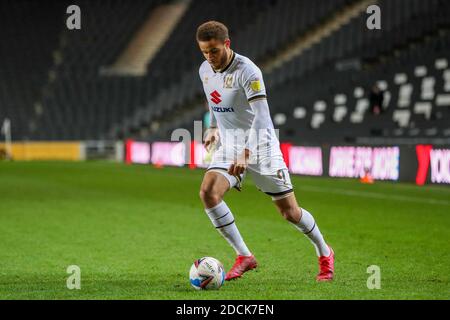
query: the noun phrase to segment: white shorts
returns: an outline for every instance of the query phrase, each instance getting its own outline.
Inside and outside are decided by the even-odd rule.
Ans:
[[[229,189],[234,187],[241,192],[242,183],[248,171],[253,181],[259,190],[271,196],[273,200],[278,200],[289,196],[293,191],[293,187],[287,167],[281,154],[277,155],[257,161],[250,161],[245,172],[238,177],[228,174],[228,170],[234,161],[227,160],[229,161],[223,159],[220,148],[215,153],[211,162],[206,171],[212,171],[220,173],[228,180],[230,185]]]

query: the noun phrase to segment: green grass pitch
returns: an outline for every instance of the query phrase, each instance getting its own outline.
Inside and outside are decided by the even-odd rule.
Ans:
[[[224,198],[232,210],[244,239],[259,261],[259,269],[246,273],[242,279],[226,283],[219,291],[196,291],[189,285],[188,272],[194,259],[204,256],[212,256],[220,259],[228,270],[234,260],[234,252],[212,226],[203,209],[197,193],[204,171],[181,168],[156,169],[149,166],[132,166],[103,162],[70,163],[66,162],[0,162],[0,299],[310,299],[450,299],[450,188],[433,186],[417,187],[413,185],[377,182],[373,185],[362,185],[357,180],[293,177],[298,202],[314,215],[326,239],[336,251],[336,279],[330,283],[315,283],[318,268],[314,250],[310,242],[278,214],[269,197],[258,191],[248,177],[241,193],[233,190]],[[78,265],[81,270],[81,290],[69,290],[66,286],[68,265]],[[381,289],[368,290],[367,284],[369,265],[378,265],[381,271]]]

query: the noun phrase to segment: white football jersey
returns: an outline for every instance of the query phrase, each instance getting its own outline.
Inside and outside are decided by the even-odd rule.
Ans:
[[[210,110],[214,115],[219,131],[221,145],[225,148],[239,149],[243,148],[248,138],[248,131],[252,125],[254,114],[249,102],[259,99],[266,99],[266,93],[261,70],[248,58],[233,52],[231,61],[222,71],[215,71],[207,61],[204,61],[200,67],[199,73]],[[279,141],[275,134],[274,130],[271,130],[270,144],[266,150],[269,149],[271,155],[280,155]],[[246,132],[246,135],[238,134],[240,139],[224,139],[230,131],[234,131],[240,128],[239,132]]]

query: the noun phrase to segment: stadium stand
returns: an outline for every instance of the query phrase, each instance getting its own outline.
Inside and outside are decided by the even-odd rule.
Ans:
[[[250,24],[238,24],[236,28],[232,19],[227,15],[222,18],[211,17],[210,13],[206,12],[203,18],[198,19],[198,12],[194,10],[197,23],[190,23],[182,29],[191,30],[194,35],[196,27],[203,21],[213,18],[225,22],[230,29],[230,33],[233,43],[233,47],[238,52],[249,57],[257,62],[259,59],[265,60],[279,48],[281,43],[288,43],[298,36],[308,32],[308,28],[318,26],[332,11],[336,11],[355,1],[330,1],[322,2],[318,5],[311,5],[311,2],[291,0],[287,1],[275,1],[261,2],[271,7],[263,11],[258,1],[259,12],[249,9]],[[169,137],[174,128],[181,126],[192,128],[192,118],[201,119],[204,112],[203,101],[203,91],[199,81],[193,83],[192,79],[198,79],[198,67],[202,61],[196,46],[192,46],[192,39],[187,39],[186,48],[194,48],[193,58],[187,63],[192,66],[192,61],[197,61],[189,74],[185,74],[181,82],[173,85],[172,93],[170,92],[154,103],[150,103],[146,108],[135,114],[133,118],[127,120],[121,128],[124,132],[123,136],[139,132],[139,128],[152,126],[152,124],[166,123],[166,126],[155,126],[150,135],[152,139],[163,139]],[[228,5],[226,1],[223,6],[223,12],[235,12],[226,9]],[[299,13],[307,14],[309,18],[300,18]],[[287,21],[296,21],[296,23],[288,26]],[[285,32],[292,27],[295,32]],[[177,117],[173,117],[173,113],[181,114]],[[183,60],[187,57],[182,55],[179,59]],[[204,7],[199,1],[198,6]],[[272,21],[268,25],[266,21]],[[148,134],[146,129],[144,136]],[[296,8],[294,11],[289,8]],[[164,106],[160,106],[163,102]]]
[[[158,1],[147,1],[137,0],[131,7],[127,1],[82,1],[78,3],[82,11],[82,30],[69,30],[63,27],[60,34],[61,40],[57,50],[61,57],[60,63],[52,68],[56,79],[49,84],[41,102],[45,110],[45,115],[41,120],[37,131],[54,139],[74,139],[104,138],[104,133],[113,122],[117,122],[134,108],[139,102],[139,91],[144,83],[140,78],[126,77],[108,77],[101,74],[102,68],[111,65],[149,12],[158,5]]]
[[[36,103],[42,95],[41,91],[43,84],[48,78],[48,72],[52,63],[52,57],[53,49],[57,47],[58,39],[57,34],[59,27],[56,13],[60,10],[64,12],[65,8],[61,4],[45,1],[41,2],[5,0],[0,3],[0,21],[2,21],[2,28],[0,28],[0,37],[2,41],[0,48],[0,119],[7,117],[12,121],[13,138],[21,139],[26,137],[29,129],[36,125],[29,119],[41,111]],[[40,11],[40,4],[44,4],[47,10]],[[32,138],[40,138],[36,136]]]
[[[442,132],[447,132],[445,121],[433,123],[433,119],[442,118],[447,111],[437,107],[445,104],[446,91],[443,82],[447,73],[446,68],[449,46],[448,23],[443,16],[443,12],[450,11],[448,5],[438,1],[429,2],[426,7],[420,6],[424,2],[408,1],[414,5],[400,15],[384,16],[384,30],[362,32],[365,24],[364,16],[354,19],[337,32],[309,49],[268,76],[272,111],[277,113],[279,119],[288,118],[288,123],[277,122],[286,133],[286,139],[292,139],[299,135],[299,130],[306,141],[321,142],[339,141],[355,142],[357,137],[384,136],[405,136],[419,136],[426,131],[423,126],[441,126]],[[380,83],[385,91],[386,98],[383,115],[373,117],[369,113],[367,92],[374,83]],[[400,1],[381,1],[380,6],[383,12],[400,12],[408,6]],[[353,61],[353,68],[342,70],[339,61]],[[404,83],[394,81],[397,73],[407,74]],[[298,106],[306,110],[300,119],[293,114]],[[441,61],[443,66],[435,68],[436,61]],[[315,132],[320,128],[320,138]],[[414,70],[422,68],[422,73]],[[424,114],[427,118],[420,122]],[[436,129],[427,132],[440,132]]]
[[[172,2],[167,0],[148,1],[138,0],[131,2],[123,0],[78,1],[82,14],[82,30],[68,30],[65,25],[67,1],[44,1],[45,5],[25,0],[7,0],[0,3],[0,19],[15,28],[1,28],[0,35],[8,45],[0,47],[0,119],[7,117],[12,120],[13,136],[15,140],[68,140],[123,139],[131,137],[148,140],[168,140],[174,128],[183,127],[193,131],[193,120],[201,120],[205,111],[203,92],[198,76],[198,67],[203,59],[195,42],[195,30],[200,23],[213,19],[222,21],[229,26],[233,49],[249,57],[263,67],[272,115],[283,141],[300,142],[304,144],[358,142],[371,143],[427,140],[450,137],[450,70],[448,66],[450,47],[449,22],[450,4],[443,0],[386,0],[372,1],[381,7],[382,30],[368,30],[366,26],[367,14],[363,11],[338,25],[335,30],[326,33],[297,54],[267,70],[263,66],[293,43],[343,16],[346,9],[364,1],[350,0],[309,1],[305,0],[247,0],[240,2],[240,10],[234,10],[229,1],[193,0],[166,41],[147,66],[147,73],[141,77],[103,72],[116,61],[139,28],[158,6]],[[377,82],[384,91],[384,112],[380,115],[370,115],[368,96],[370,88]]]

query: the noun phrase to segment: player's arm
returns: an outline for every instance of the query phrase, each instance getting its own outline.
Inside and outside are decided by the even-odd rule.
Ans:
[[[219,134],[217,126],[217,122],[211,107],[209,107],[210,117],[210,125],[208,129],[207,129],[205,133],[204,137],[205,144],[204,142],[205,149],[209,152],[212,146],[217,143],[219,138]]]
[[[256,152],[258,146],[265,135],[259,137],[259,133],[265,132],[269,129],[273,129],[273,125],[271,120],[269,108],[266,97],[266,94],[261,72],[259,69],[254,70],[248,69],[243,72],[241,81],[250,105],[255,115],[253,120],[248,139],[243,152],[238,158],[233,165],[231,165],[228,172],[234,175],[238,175],[244,172],[247,166],[248,160],[252,152]]]
[[[264,96],[249,103],[255,114],[246,144],[243,152],[229,169],[229,173],[233,175],[238,175],[244,172],[247,166],[248,160],[251,154],[257,150],[259,145],[267,143],[268,130],[274,129],[267,100]]]
[[[209,153],[210,151],[212,146],[216,144],[217,143],[219,138],[219,134],[217,126],[217,122],[213,111],[209,105],[208,105],[210,116],[210,125],[209,127],[205,132],[203,136],[204,138],[204,144],[205,148]],[[202,70],[204,64],[202,64],[199,69],[199,76],[201,81],[203,82],[202,75],[203,71]]]
[[[256,151],[260,145],[265,145],[269,142],[268,139],[270,136],[270,131],[274,129],[270,114],[268,103],[266,97],[257,99],[249,103],[255,115],[253,120],[248,139],[246,145],[246,149],[250,150],[250,152],[256,152]]]

